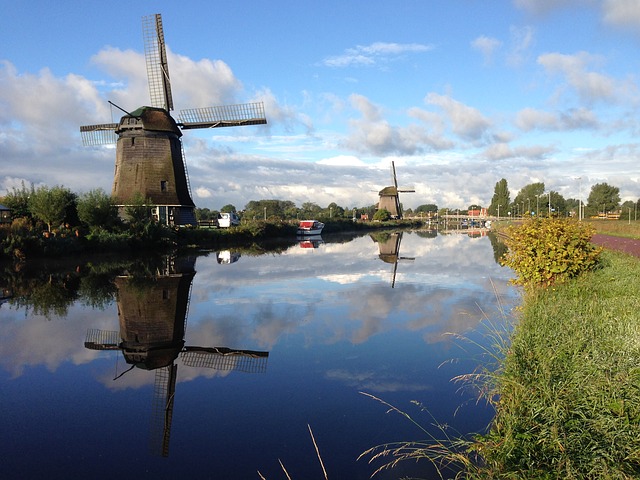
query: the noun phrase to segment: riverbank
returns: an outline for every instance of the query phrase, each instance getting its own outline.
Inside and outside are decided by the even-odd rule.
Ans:
[[[187,228],[173,229],[150,221],[136,228],[116,230],[112,231],[101,228],[86,231],[81,228],[69,228],[45,234],[27,223],[18,219],[11,225],[0,227],[0,260],[19,261],[34,258],[55,258],[100,253],[128,254],[141,252],[158,253],[167,253],[174,250],[202,250],[238,248],[273,249],[275,244],[279,244],[284,248],[296,242],[297,223],[281,221],[254,221],[242,222],[240,226],[229,228]],[[425,223],[415,220],[405,220],[382,222],[354,222],[349,219],[321,219],[326,223],[322,234],[357,234],[363,232],[394,229],[423,228]]]
[[[530,293],[523,304],[501,368],[488,376],[494,381],[489,398],[495,399],[496,414],[488,434],[476,438],[473,447],[485,464],[471,474],[475,478],[622,478],[636,478],[640,473],[640,299],[640,259],[613,251],[604,251],[600,268],[560,285]]]

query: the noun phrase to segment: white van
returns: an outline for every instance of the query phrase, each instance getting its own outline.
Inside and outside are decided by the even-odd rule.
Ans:
[[[218,214],[218,226],[221,228],[228,228],[232,226],[236,226],[240,224],[240,219],[238,215],[234,212],[228,213],[224,212]]]

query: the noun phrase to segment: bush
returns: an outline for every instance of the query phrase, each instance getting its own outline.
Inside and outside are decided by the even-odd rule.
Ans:
[[[514,283],[529,286],[539,285],[546,286],[572,278],[597,266],[599,255],[602,249],[590,243],[590,239],[595,232],[592,226],[585,223],[562,219],[531,219],[520,225],[508,226],[506,244],[509,250],[502,259],[501,263],[512,268],[518,276]]]
[[[390,220],[391,216],[390,212],[384,208],[377,211],[376,211],[373,217],[374,222],[375,221],[382,221],[382,222]]]

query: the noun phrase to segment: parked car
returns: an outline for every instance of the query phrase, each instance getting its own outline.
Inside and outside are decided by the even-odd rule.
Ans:
[[[240,219],[238,215],[234,212],[223,212],[218,214],[218,226],[221,228],[228,228],[232,226],[236,226],[240,224]]]

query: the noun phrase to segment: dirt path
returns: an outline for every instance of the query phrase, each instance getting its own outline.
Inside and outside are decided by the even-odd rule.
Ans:
[[[590,242],[608,249],[620,251],[640,258],[640,240],[613,236],[600,234],[594,234]]]

